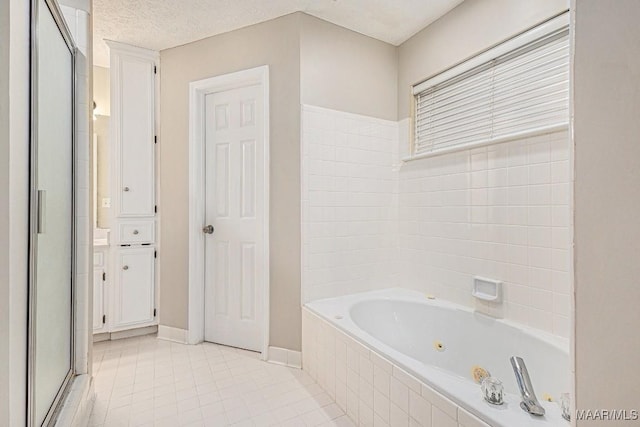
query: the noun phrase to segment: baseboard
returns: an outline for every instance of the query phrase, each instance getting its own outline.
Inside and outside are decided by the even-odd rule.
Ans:
[[[110,333],[110,339],[113,340],[121,339],[153,334],[158,331],[158,326],[154,325],[155,326],[150,326],[132,329],[114,332]]]
[[[111,340],[115,340],[140,336],[154,334],[158,332],[158,326],[154,325],[150,326],[119,331],[115,332],[111,332],[97,333],[93,335],[93,343]]]
[[[184,329],[176,328],[163,325],[158,326],[158,339],[185,344],[188,344],[188,331]]]
[[[277,347],[270,346],[268,349],[268,356],[267,361],[271,363],[287,366],[300,369],[301,367],[301,360],[302,362],[301,352]]]
[[[111,339],[111,334],[107,332],[102,332],[104,333],[94,333],[93,336],[93,343],[101,342],[103,341],[107,341]]]

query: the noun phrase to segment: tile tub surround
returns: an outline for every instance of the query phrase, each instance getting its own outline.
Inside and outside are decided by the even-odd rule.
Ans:
[[[307,105],[302,105],[302,264],[302,298],[304,302],[312,300],[392,286],[398,271],[397,252],[397,174],[391,165],[397,162],[398,134],[397,122],[384,120]]]
[[[355,424],[365,426],[389,426],[393,427],[412,426],[439,427],[489,427],[489,425],[399,367],[369,346],[348,335],[330,322],[304,307],[303,312],[303,368],[336,402]],[[524,413],[520,414],[517,402],[508,400],[503,408],[512,407],[505,421],[509,425],[569,426],[567,422],[561,419],[559,409],[546,404],[550,421],[542,419],[532,419]],[[468,397],[480,399],[480,386],[476,393]]]
[[[303,368],[328,394],[356,425],[363,426],[388,427],[420,426],[425,427],[491,427],[405,372],[395,367],[392,363],[345,334],[307,309],[303,307]]]
[[[404,163],[399,172],[399,258],[401,263],[399,285],[435,295],[447,300],[475,308],[497,317],[503,317],[565,338],[569,336],[570,323],[571,191],[569,135],[563,131]],[[472,278],[476,275],[503,281],[503,304],[495,304],[474,300],[471,295]]]
[[[399,286],[431,294],[499,318],[506,318],[566,338],[570,328],[571,189],[569,136],[563,131],[406,162],[399,162],[409,144],[409,121],[392,122],[303,104],[302,125],[302,302],[354,293]],[[471,296],[472,280],[475,275],[503,281],[503,303],[497,304],[476,300]]]

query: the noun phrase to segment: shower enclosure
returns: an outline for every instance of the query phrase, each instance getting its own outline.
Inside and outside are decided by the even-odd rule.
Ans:
[[[31,91],[30,238],[29,325],[28,362],[28,425],[33,426],[49,425],[55,418],[56,411],[74,374],[74,278],[75,262],[74,251],[75,219],[74,182],[75,46],[55,0],[33,0],[31,6],[32,22]]]

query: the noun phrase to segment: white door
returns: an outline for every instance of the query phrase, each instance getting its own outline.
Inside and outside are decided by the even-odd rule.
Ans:
[[[265,167],[263,97],[262,86],[257,85],[206,95],[206,224],[215,227],[213,233],[206,235],[205,276],[205,340],[235,347],[257,351],[262,349],[263,330],[265,324],[263,303],[264,299],[263,291],[265,268],[265,198],[264,183],[267,178]]]
[[[119,72],[119,108],[116,109],[118,116],[116,134],[116,160],[119,164],[116,170],[120,187],[118,192],[119,198],[117,217],[150,217],[155,215],[154,182],[155,123],[154,118],[155,109],[154,98],[154,61],[122,54],[117,56],[117,68]]]

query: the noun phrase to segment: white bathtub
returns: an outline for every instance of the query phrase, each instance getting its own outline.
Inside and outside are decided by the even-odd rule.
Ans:
[[[479,314],[468,308],[436,299],[429,299],[417,292],[400,289],[389,289],[316,301],[306,304],[307,308],[372,351],[378,354],[465,410],[491,426],[515,427],[538,426],[569,426],[568,422],[562,419],[557,403],[543,401],[543,396],[549,395],[555,398],[570,390],[570,369],[567,341],[505,320],[498,320]],[[509,359],[513,354],[522,357],[527,365],[537,397],[547,411],[544,417],[531,417],[519,407],[520,397]],[[481,366],[503,382],[506,392],[504,406],[492,406],[483,400],[479,386],[471,379],[472,366]],[[442,343],[444,350],[437,348],[437,343]]]

